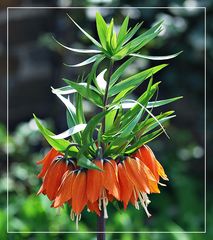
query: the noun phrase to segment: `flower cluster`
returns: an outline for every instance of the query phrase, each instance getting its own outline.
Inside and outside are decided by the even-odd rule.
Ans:
[[[123,203],[124,208],[125,210],[130,202],[137,209],[139,209],[139,202],[140,202],[148,217],[152,215],[147,211],[147,207],[150,202],[147,194],[154,193],[159,193],[158,184],[165,185],[160,183],[160,177],[165,180],[168,180],[163,168],[156,158],[152,151],[147,145],[142,145],[134,154],[122,158],[112,159],[94,159],[93,163],[102,170],[88,169],[78,167],[75,159],[67,158],[64,155],[52,148],[42,160],[37,163],[43,165],[41,171],[38,175],[39,178],[43,178],[43,182],[38,194],[42,193],[48,197],[52,201],[52,207],[57,208],[61,207],[67,202],[71,207],[71,211],[70,216],[73,221],[76,216],[76,225],[81,217],[81,213],[86,206],[89,212],[94,212],[100,216],[100,210],[103,210],[105,218],[108,218],[107,211],[108,202],[111,202],[115,200]]]

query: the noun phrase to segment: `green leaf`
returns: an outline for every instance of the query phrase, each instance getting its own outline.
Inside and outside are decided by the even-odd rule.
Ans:
[[[126,17],[123,22],[119,31],[117,40],[118,44],[118,45],[122,44],[122,43],[125,38],[127,31],[129,20],[129,16],[126,16]]]
[[[145,128],[142,133],[141,135],[144,135],[149,132],[155,128],[159,126],[159,124],[155,122],[151,122],[153,123],[147,126],[145,126]],[[161,124],[177,116],[175,115],[171,115],[171,116],[159,118],[159,121]],[[138,133],[137,134],[138,136]]]
[[[52,93],[56,94],[57,95],[66,95],[70,94],[77,93],[77,89],[76,91],[73,87],[69,86],[64,86],[66,87],[60,87],[62,88],[54,89],[52,86]],[[100,93],[94,86],[90,85],[89,84],[89,89],[92,90],[93,90],[99,94]],[[83,85],[81,86],[87,87],[87,83],[81,82],[77,84],[81,85]]]
[[[102,94],[103,95],[104,95],[107,83],[104,78],[104,74],[106,73],[107,69],[104,69],[94,80],[97,87]]]
[[[95,55],[80,63],[73,65],[68,64],[64,64],[65,66],[70,67],[79,67],[84,66],[96,61],[100,55],[98,54],[96,55]]]
[[[131,92],[132,92],[132,87],[128,87],[130,88],[127,88],[123,90],[118,94],[116,96],[113,100],[111,104],[112,105],[119,103],[121,99],[125,99],[126,96]]]
[[[67,130],[57,135],[51,136],[53,139],[64,139],[73,135],[79,132],[84,130],[86,126],[86,124],[80,124],[76,125],[74,127],[70,128]]]
[[[157,130],[151,133],[146,135],[138,140],[137,142],[133,144],[129,147],[128,146],[125,152],[126,154],[130,154],[134,152],[140,147],[145,144],[151,141],[157,137],[164,132],[160,129]]]
[[[76,117],[78,121],[78,123],[86,123],[85,117],[84,114],[83,107],[82,96],[78,93],[76,93]]]
[[[113,110],[111,111],[106,115],[105,120],[105,132],[107,132],[112,126],[114,121],[115,115],[116,117],[117,110]]]
[[[110,87],[115,84],[117,80],[118,80],[125,70],[135,59],[136,58],[132,57],[130,58],[126,61],[119,67],[116,70],[111,76],[110,79]]]
[[[74,52],[88,54],[94,53],[98,53],[102,52],[100,50],[88,49],[77,49],[66,46],[61,43],[57,40],[56,40],[54,36],[52,36],[52,37],[56,43],[57,43],[61,46],[66,49]]]
[[[178,100],[183,98],[181,95],[180,97],[176,97],[168,99],[158,101],[148,102],[147,108],[151,108],[158,107],[165,105]]]
[[[111,39],[111,45],[113,49],[116,49],[117,45],[117,37],[115,32],[114,32]]]
[[[71,17],[71,15],[70,17],[67,13],[67,15],[74,24],[82,31],[85,35],[86,36],[98,47],[101,48],[101,44],[98,42],[90,35],[76,23]]]
[[[69,99],[67,99],[59,94],[56,94],[56,95],[65,105],[69,113],[71,118],[70,119],[70,124],[73,124],[71,125],[69,126],[72,127],[77,124],[76,114],[76,110],[75,106],[71,103]]]
[[[54,135],[54,133],[53,133],[43,126],[35,115],[33,114],[35,121],[40,131],[49,144],[55,149],[60,152],[65,152],[65,151],[70,144],[70,142],[64,139],[59,139],[57,140],[52,138]],[[78,151],[78,149],[74,146],[72,146],[69,150],[69,152],[76,156],[76,154]]]
[[[128,78],[118,83],[112,87],[109,91],[109,95],[110,97],[113,96],[118,93],[126,89],[126,88],[131,89],[131,88],[135,88],[139,85],[145,80],[162,69],[168,65],[169,64],[161,64],[163,65],[159,65],[152,68],[147,69]]]
[[[56,94],[61,95],[66,95],[78,92],[76,90],[69,86],[65,86],[60,88],[55,89],[52,87],[51,86],[52,92],[53,93],[55,94],[58,95]]]
[[[96,26],[99,38],[101,43],[104,49],[105,48],[106,50],[106,39],[107,25],[103,18],[99,12],[96,12]]]
[[[67,80],[68,79],[63,79],[64,81],[77,91],[78,91],[79,94],[83,97],[89,100],[95,104],[96,105],[100,107],[103,107],[103,102],[102,98],[97,92],[92,90],[88,88],[87,87],[87,86]]]
[[[177,97],[164,100],[149,102],[148,103],[147,108],[153,108],[162,106],[178,100],[182,98],[182,95],[181,97]],[[122,103],[121,104],[122,108],[125,109],[129,109],[137,105],[137,102],[131,102],[133,101],[128,102],[128,100]]]
[[[86,157],[83,155],[81,155],[77,162],[77,165],[81,167],[83,167],[89,169],[93,169],[103,171],[98,167],[91,161]]]
[[[112,17],[110,24],[107,29],[106,36],[106,42],[107,50],[111,53],[112,53],[111,48],[111,40],[113,33],[113,31],[114,21]]]
[[[143,135],[155,128],[159,126],[159,125],[156,121],[156,120],[151,117],[147,116],[147,118],[145,120],[138,124],[134,130],[134,134],[139,138]],[[164,113],[158,114],[156,117],[161,124],[167,120],[171,118],[175,117],[175,115],[171,115],[175,112],[173,111],[168,111]]]
[[[113,55],[113,59],[116,60],[120,60],[126,56],[127,56],[128,53],[130,48],[130,45],[127,46],[127,45],[120,50],[121,51],[115,52],[117,53]]]
[[[161,21],[154,26],[148,30],[131,41],[126,45],[130,45],[130,51],[131,53],[137,51],[149,42],[158,35],[161,30],[162,21]]]
[[[160,32],[160,29],[158,32],[151,34],[147,36],[146,36],[132,40],[129,44],[130,44],[130,48],[129,53],[131,53],[135,52],[139,50],[148,43],[156,37]]]
[[[171,59],[176,57],[181,53],[183,52],[181,51],[175,54],[164,56],[150,56],[138,54],[134,54],[134,53],[132,54],[128,54],[131,56],[137,57],[145,59],[154,60],[166,60]]]
[[[91,84],[93,80],[96,85],[96,82],[94,81],[96,78],[96,72],[99,65],[105,58],[105,56],[103,55],[99,55],[99,57],[98,57],[93,65],[91,70],[89,74],[88,73],[87,83],[87,87],[88,89],[91,85]]]
[[[140,24],[137,23],[132,30],[131,30],[127,33],[123,42],[122,45],[126,44],[136,33],[139,29],[143,23],[142,21]]]
[[[147,109],[144,105],[140,104],[141,103],[134,100],[131,101],[137,102],[137,104],[151,116],[156,122],[156,124],[157,122],[167,137],[169,138],[169,137],[164,128],[162,125],[154,115],[155,114],[151,114],[153,113]]]
[[[92,142],[93,142],[93,134],[96,127],[98,123],[100,123],[103,118],[108,112],[109,111],[104,111],[106,112],[101,112],[97,114],[92,118],[90,120],[87,124],[87,126],[84,130],[82,134],[82,139],[83,145],[86,145]]]

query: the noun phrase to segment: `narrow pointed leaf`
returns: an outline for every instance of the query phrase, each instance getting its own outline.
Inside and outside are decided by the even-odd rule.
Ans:
[[[116,82],[121,76],[125,70],[135,59],[133,56],[132,58],[130,58],[126,61],[119,67],[118,68],[112,75],[110,79],[110,86],[114,85]]]
[[[103,106],[103,102],[102,98],[97,92],[87,88],[87,86],[67,80],[68,79],[62,79],[73,88],[76,89],[81,96],[89,100],[97,105],[97,106],[101,107]]]
[[[72,17],[67,14],[71,21],[82,31],[85,35],[86,36],[98,47],[101,48],[101,46],[99,42],[98,42],[89,34],[76,23],[72,18],[70,18]]]
[[[57,43],[64,48],[71,51],[79,53],[90,54],[94,53],[98,53],[102,52],[100,50],[88,49],[77,49],[66,46],[61,43],[57,40],[56,40],[54,36],[52,36],[55,42]]]
[[[139,85],[145,80],[162,69],[167,66],[167,64],[163,64],[152,68],[150,68],[134,75],[118,83],[112,87],[109,91],[109,96],[113,96],[118,93],[122,91],[126,88],[135,88]]]
[[[83,124],[86,123],[86,122],[83,109],[83,104],[82,97],[78,92],[76,95],[76,117],[78,121],[78,122]]]
[[[128,55],[132,56],[146,59],[153,60],[166,60],[171,59],[176,57],[181,53],[183,52],[181,51],[175,54],[164,56],[150,56],[138,54],[134,54],[134,53]]]
[[[124,41],[123,41],[122,45],[126,44],[136,33],[139,29],[143,23],[142,21],[140,24],[136,24],[133,29],[129,31],[125,37]]]
[[[87,65],[96,61],[99,56],[100,55],[95,55],[82,62],[77,64],[72,65],[68,64],[64,64],[65,66],[70,67],[79,67]]]
[[[88,158],[83,155],[80,155],[82,156],[78,159],[77,164],[78,166],[89,169],[93,169],[103,171],[93,163]]]
[[[159,107],[170,103],[178,100],[184,98],[181,96],[179,97],[177,97],[163,100],[150,102],[148,103],[147,108]]]
[[[55,149],[60,152],[64,152],[66,149],[70,144],[70,142],[64,139],[59,139],[57,140],[52,138],[54,135],[54,133],[53,133],[43,126],[36,116],[34,115],[33,114],[36,123],[40,131],[49,144]],[[69,149],[71,153],[72,151],[75,156],[78,151],[78,149],[74,146]]]
[[[96,15],[96,26],[99,38],[101,43],[104,49],[105,48],[106,50],[106,39],[107,25],[103,18],[99,12],[97,12]]]
[[[122,43],[125,38],[127,31],[129,20],[129,16],[127,16],[124,20],[121,26],[120,30],[118,34],[118,38],[117,39],[118,45],[121,44],[122,44]]]
[[[129,147],[128,146],[125,152],[127,154],[129,154],[135,151],[140,147],[145,144],[151,141],[157,137],[164,132],[160,129],[157,130],[151,133],[146,135],[138,140],[137,142],[133,144]]]
[[[66,87],[62,87],[57,89],[52,88],[52,93],[60,95],[65,95],[72,94],[77,92],[76,89],[75,89],[70,86],[64,86]],[[93,90],[98,93],[100,92],[94,87],[95,86],[89,85],[89,89],[92,90]],[[79,82],[81,83],[77,83],[82,86],[87,87],[87,83]]]
[[[53,136],[51,137],[54,139],[64,139],[73,135],[85,129],[86,125],[87,124],[79,124],[77,125],[73,126],[75,127],[69,128],[69,129],[65,131],[60,134]]]

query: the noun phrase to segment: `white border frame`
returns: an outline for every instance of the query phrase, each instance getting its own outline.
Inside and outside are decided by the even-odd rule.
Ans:
[[[140,234],[145,233],[143,234],[152,233],[167,234],[171,233],[180,234],[203,234],[207,233],[206,221],[206,7],[101,7],[97,6],[85,7],[42,7],[36,6],[34,7],[7,7],[7,82],[6,87],[7,85],[7,92],[6,90],[7,96],[7,234],[25,233],[40,234],[45,233],[43,234],[51,233],[66,234],[71,233],[75,234],[92,233],[92,234],[97,233],[101,233],[103,232],[91,231],[89,232],[85,231],[74,232],[64,231],[60,232],[56,231],[51,232],[47,231],[32,231],[34,232],[26,231],[9,231],[9,190],[8,192],[9,186],[9,129],[9,73],[9,41],[8,43],[9,37],[9,10],[12,9],[74,9],[99,8],[122,9],[128,8],[139,9],[195,9],[204,9],[204,154],[204,211],[204,231],[176,231],[172,232],[168,231],[151,231],[153,232],[145,231],[141,231],[137,232],[133,231],[107,231],[104,233],[133,233]]]

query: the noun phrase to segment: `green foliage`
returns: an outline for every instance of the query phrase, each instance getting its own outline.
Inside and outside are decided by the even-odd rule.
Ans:
[[[67,86],[57,89],[52,89],[52,91],[65,105],[67,109],[67,121],[68,129],[57,135],[55,135],[47,129],[35,118],[37,124],[41,132],[51,146],[62,152],[69,150],[69,156],[73,156],[77,157],[77,163],[80,167],[87,168],[98,168],[91,162],[94,158],[99,157],[100,152],[98,148],[103,148],[103,156],[115,158],[119,156],[130,154],[136,150],[142,145],[153,140],[163,132],[168,136],[162,124],[175,116],[172,111],[159,114],[155,116],[152,112],[154,108],[162,106],[180,99],[179,97],[158,101],[155,95],[158,90],[160,82],[153,83],[153,76],[169,64],[161,64],[141,71],[131,75],[127,78],[123,78],[123,72],[129,68],[137,58],[144,58],[154,60],[167,60],[178,56],[181,52],[166,56],[148,56],[144,55],[139,52],[144,46],[158,36],[162,28],[162,20],[149,29],[135,37],[142,24],[136,24],[132,29],[128,28],[129,20],[128,15],[124,20],[117,34],[114,29],[114,19],[112,19],[108,25],[98,11],[96,14],[96,27],[100,43],[82,28],[68,15],[71,20],[90,41],[94,44],[97,49],[77,49],[66,46],[56,40],[58,44],[68,50],[79,53],[94,54],[82,62],[74,65],[66,65],[70,67],[82,67],[92,63],[93,65],[88,75],[79,82],[63,79],[66,82]],[[84,98],[102,110],[86,122],[82,102]],[[137,100],[132,99],[129,97],[132,92],[150,78],[151,78],[146,89]],[[75,106],[69,101],[69,96],[74,94]],[[115,69],[114,64],[125,58],[125,61]],[[73,143],[79,147],[74,147],[68,148]],[[108,63],[109,67],[105,67]]]

